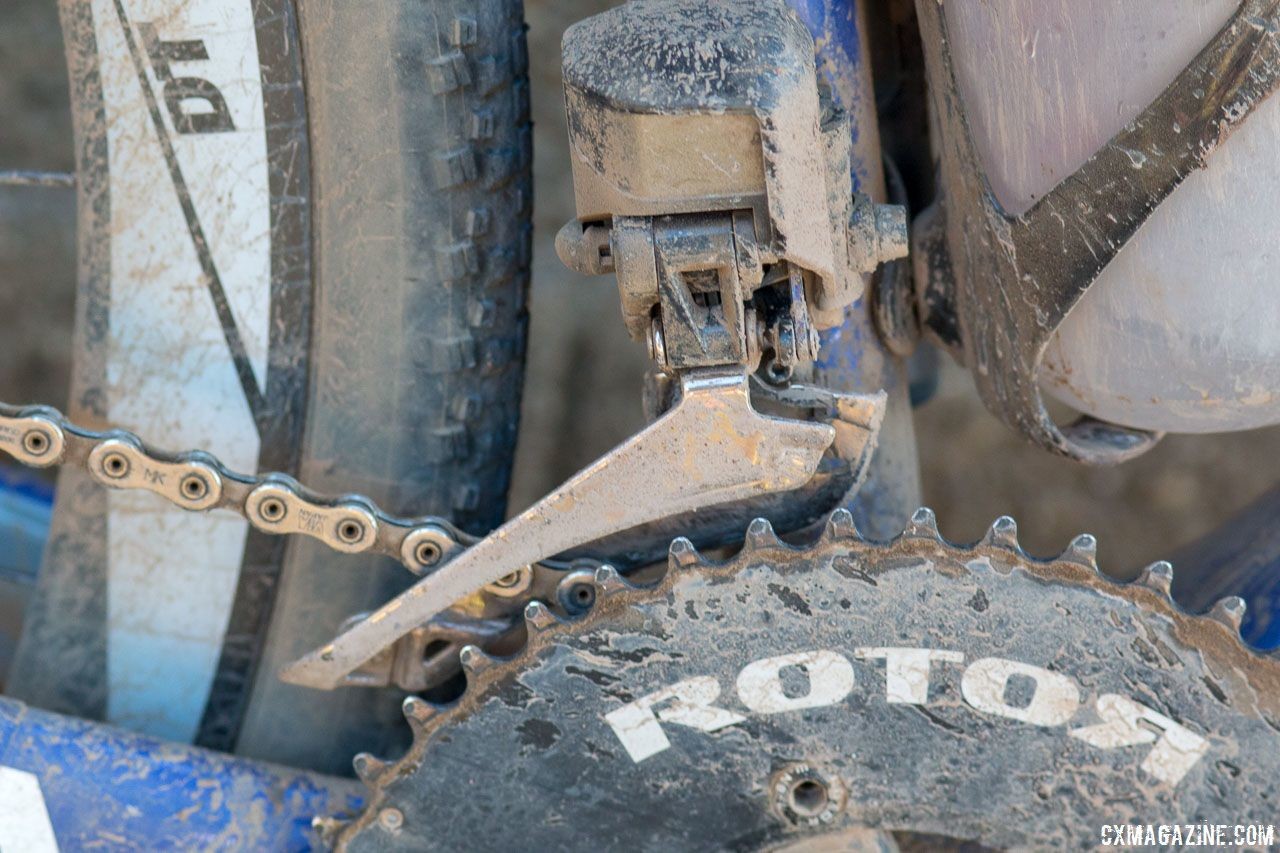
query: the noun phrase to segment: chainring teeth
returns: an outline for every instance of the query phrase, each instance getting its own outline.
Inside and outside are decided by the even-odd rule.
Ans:
[[[1197,649],[1207,642],[1219,655],[1225,650],[1239,664],[1280,661],[1280,656],[1261,654],[1245,647],[1240,635],[1245,603],[1236,597],[1221,600],[1205,614],[1189,614],[1172,599],[1173,568],[1167,561],[1154,562],[1129,584],[1108,576],[1098,568],[1096,539],[1087,534],[1076,537],[1056,558],[1042,559],[1029,556],[1018,541],[1016,523],[1006,515],[996,520],[978,542],[968,546],[951,543],[940,534],[934,512],[924,507],[915,512],[900,535],[885,544],[863,538],[848,511],[838,510],[829,517],[817,541],[797,546],[780,539],[767,519],[755,519],[748,528],[741,551],[719,560],[701,554],[687,538],[675,539],[670,547],[667,571],[654,584],[634,584],[611,566],[602,566],[595,573],[596,602],[587,612],[565,618],[543,601],[532,601],[525,609],[527,644],[510,657],[494,657],[476,647],[465,647],[460,656],[467,684],[463,696],[447,706],[433,705],[413,696],[405,700],[405,715],[413,731],[413,743],[404,756],[391,763],[361,755],[356,758],[356,771],[373,795],[364,814],[342,828],[338,847],[378,820],[389,790],[400,780],[409,781],[422,766],[436,734],[489,698],[490,688],[513,670],[540,658],[578,624],[628,610],[638,610],[670,596],[677,585],[694,573],[712,578],[733,575],[750,567],[786,562],[798,558],[813,570],[833,571],[837,557],[873,557],[881,573],[894,571],[896,566],[927,560],[936,568],[956,565],[973,573],[978,566],[1004,576],[1017,572],[1041,583],[1084,587],[1123,602],[1133,611],[1171,623],[1168,630],[1192,633],[1187,644]],[[1279,668],[1274,682],[1280,687]]]

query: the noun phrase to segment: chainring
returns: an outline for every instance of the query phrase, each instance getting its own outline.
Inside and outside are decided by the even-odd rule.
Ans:
[[[356,768],[372,789],[371,805],[336,837],[345,849],[593,850],[768,849],[857,827],[935,834],[1000,847],[1096,846],[1104,824],[1273,823],[1280,805],[1280,660],[1248,650],[1238,638],[1243,603],[1227,598],[1206,615],[1188,615],[1171,602],[1169,564],[1155,563],[1134,584],[1117,584],[1097,571],[1093,538],[1082,536],[1054,561],[1035,561],[1019,548],[1012,519],[1000,519],[978,545],[960,548],[940,538],[931,512],[921,509],[901,537],[888,544],[863,541],[846,513],[837,512],[816,544],[798,549],[779,541],[766,521],[752,522],[743,551],[723,564],[702,559],[684,539],[673,543],[668,573],[653,587],[632,586],[607,567],[597,572],[597,604],[585,615],[566,622],[535,601],[526,612],[530,637],[522,653],[503,661],[466,649],[467,691],[457,703],[441,708],[411,697],[404,706],[415,736],[410,752],[392,765],[361,755]]]

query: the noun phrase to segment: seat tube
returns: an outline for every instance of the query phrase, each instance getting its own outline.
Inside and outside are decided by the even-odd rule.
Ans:
[[[874,325],[869,291],[848,308],[844,325],[822,332],[822,348],[814,370],[817,383],[839,391],[868,392],[884,389],[889,397],[885,420],[865,484],[845,501],[863,534],[873,538],[889,538],[901,532],[907,519],[921,501],[919,468],[908,388],[906,363],[883,347]],[[885,201],[885,184],[867,38],[865,0],[787,0],[816,39],[818,73],[825,79],[837,104],[849,115],[853,142],[851,163],[853,186],[880,202]]]

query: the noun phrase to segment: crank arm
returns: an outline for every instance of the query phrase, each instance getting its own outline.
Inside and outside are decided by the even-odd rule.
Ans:
[[[321,689],[342,686],[347,675],[438,613],[516,569],[624,529],[675,514],[755,496],[798,488],[811,479],[825,450],[832,445],[837,433],[831,425],[764,416],[751,407],[746,372],[741,369],[702,369],[681,375],[681,397],[670,411],[515,518],[322,647],[286,666],[279,675],[286,682]]]

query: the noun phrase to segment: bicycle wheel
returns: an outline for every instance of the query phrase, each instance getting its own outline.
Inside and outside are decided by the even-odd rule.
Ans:
[[[393,513],[446,515],[466,529],[482,533],[503,517],[522,380],[530,225],[530,145],[524,31],[519,0],[343,3],[332,0],[61,0],[77,140],[80,264],[76,363],[70,412],[77,419],[133,429],[163,447],[205,447],[239,470],[282,470],[321,490],[364,492]],[[352,688],[319,695],[276,682],[277,664],[332,635],[343,620],[386,599],[411,579],[386,559],[341,557],[309,542],[266,538],[235,517],[192,517],[135,494],[106,493],[77,472],[62,474],[50,546],[14,668],[9,692],[37,705],[112,721],[167,737],[331,772],[348,772],[350,756],[399,735],[398,697],[391,692]]]

